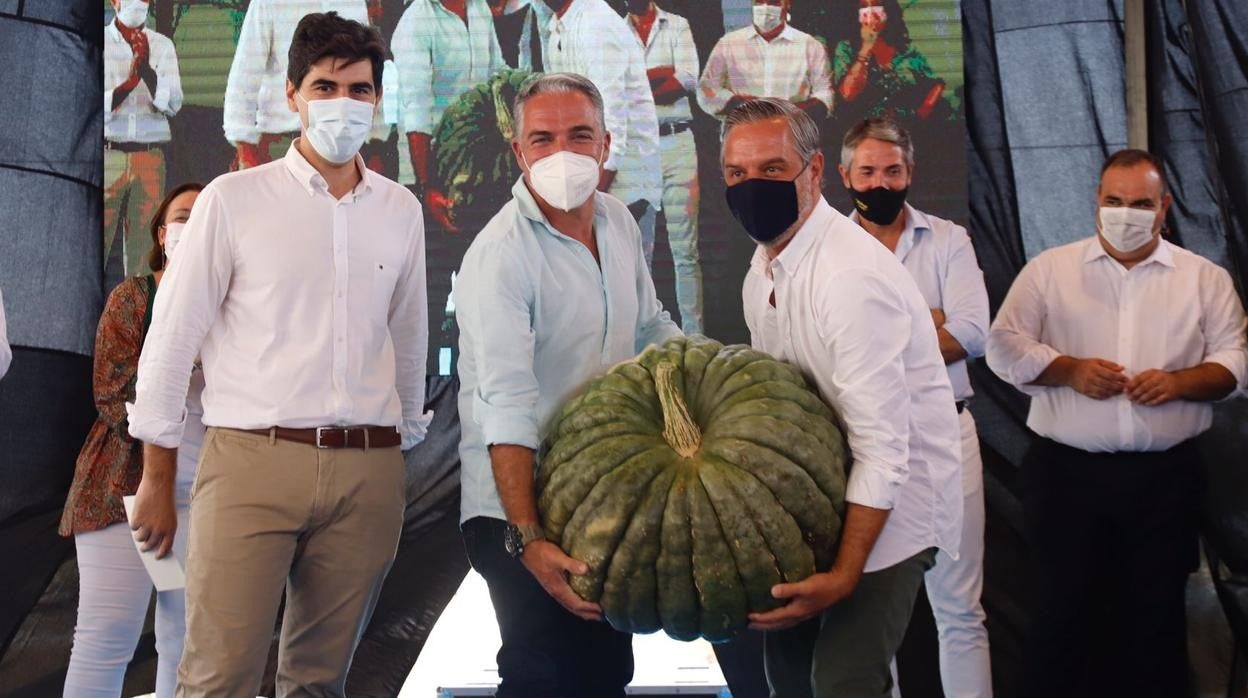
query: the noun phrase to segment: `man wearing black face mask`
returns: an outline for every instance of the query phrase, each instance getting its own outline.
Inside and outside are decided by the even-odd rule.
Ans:
[[[776,585],[772,595],[789,603],[774,611],[751,615],[751,628],[765,631],[767,674],[774,696],[887,695],[892,684],[888,665],[903,638],[919,586],[938,549],[956,555],[962,518],[960,433],[954,399],[926,302],[903,264],[868,233],[828,205],[819,192],[824,163],[815,122],[789,101],[761,98],[737,108],[727,116],[722,161],[729,207],[749,236],[759,243],[743,287],[743,307],[754,347],[797,366],[846,423],[854,465],[847,487],[847,515],[833,568],[796,583]]]
[[[983,278],[967,231],[957,224],[920,211],[905,202],[914,172],[914,148],[908,132],[891,119],[872,118],[852,126],[843,139],[839,171],[855,208],[850,217],[894,253],[913,277],[930,310],[954,394],[961,428],[963,505],[964,514],[959,557],[938,554],[936,565],[926,576],[926,588],[938,629],[942,684],[946,695],[970,698],[992,696],[988,637],[981,603],[984,521],[982,470],[977,430],[966,401],[973,395],[965,360],[983,355],[989,322],[989,306]]]

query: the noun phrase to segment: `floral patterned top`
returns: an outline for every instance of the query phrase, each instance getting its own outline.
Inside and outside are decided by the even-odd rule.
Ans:
[[[154,275],[128,277],[112,291],[108,298],[97,331],[93,371],[94,395],[98,416],[90,431],[80,452],[58,532],[65,536],[101,529],[126,519],[122,498],[135,493],[142,475],[142,444],[129,436],[125,403],[134,401],[139,357],[151,316],[151,307],[156,288]]]
[[[874,59],[868,63],[868,92],[860,96],[859,100],[869,105],[864,116],[871,117],[887,116],[904,121],[916,118],[918,108],[936,80],[936,76],[925,56],[910,43],[902,50],[898,50],[887,67],[879,65]],[[848,40],[839,42],[832,53],[832,68],[834,85],[839,86],[855,62],[857,49]],[[952,102],[952,97],[946,94],[946,101]]]

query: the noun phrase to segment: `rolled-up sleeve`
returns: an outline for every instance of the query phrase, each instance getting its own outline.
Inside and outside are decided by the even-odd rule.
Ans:
[[[1044,298],[1044,285],[1046,281],[1046,262],[1042,256],[1028,263],[1018,275],[1006,296],[989,333],[986,350],[987,364],[994,373],[1026,394],[1036,396],[1052,388],[1032,384],[1051,363],[1063,354],[1040,340],[1046,312]]]
[[[903,355],[911,336],[912,320],[900,292],[878,273],[868,269],[853,269],[839,275],[834,293],[828,285],[817,291],[817,314],[832,373],[832,394],[827,396],[838,408],[847,428],[849,445],[854,461],[847,488],[847,501],[878,509],[893,509],[900,487],[909,476],[909,423],[910,401]],[[844,293],[851,287],[855,293]]]
[[[699,62],[696,49],[691,30],[687,20],[671,18],[672,26],[675,37],[673,50],[674,56],[675,77],[682,85],[687,92],[692,93],[696,92],[699,74]]]
[[[471,344],[471,353],[475,358],[478,385],[473,396],[473,419],[481,427],[484,445],[507,444],[536,449],[539,444],[539,426],[536,411],[539,394],[538,381],[534,370],[535,336],[532,319],[533,288],[520,255],[500,244],[485,246],[466,257],[457,280],[455,293],[457,318],[469,331],[460,337]]]
[[[810,38],[806,49],[810,82],[811,98],[817,99],[824,103],[830,113],[834,106],[831,66],[826,48],[817,40]]]
[[[1226,270],[1211,265],[1201,286],[1203,319],[1201,325],[1206,348],[1204,362],[1219,364],[1228,370],[1235,378],[1237,390],[1230,392],[1231,397],[1248,389],[1248,320],[1230,277]]]
[[[223,301],[232,275],[233,255],[228,216],[214,186],[210,185],[201,192],[178,248],[179,252],[165,273],[156,296],[151,324],[139,360],[135,402],[126,405],[129,416],[129,434],[136,439],[168,448],[176,448],[181,442],[186,414],[186,400],[193,363]]]
[[[410,196],[410,210],[403,213],[411,222],[409,229],[407,260],[396,285],[388,313],[388,325],[395,350],[396,368],[396,387],[402,408],[402,419],[400,430],[403,450],[409,449],[424,440],[433,413],[424,412],[425,394],[426,362],[428,349],[428,315],[423,215],[419,201]]]
[[[163,42],[166,46],[155,68],[157,75],[157,89],[153,99],[153,107],[167,117],[173,117],[180,111],[184,97],[180,77],[179,67],[173,42],[167,40]]]
[[[627,28],[620,31],[604,31],[595,45],[601,52],[598,56],[591,56],[584,62],[585,74],[599,90],[603,99],[605,126],[611,137],[609,153],[603,165],[605,169],[615,171],[619,169],[621,158],[625,157],[629,147],[629,113],[631,106],[627,79],[630,66],[635,62],[644,68],[644,58],[641,58],[640,47],[633,38],[627,35]],[[632,55],[630,49],[637,54]]]
[[[715,45],[700,78],[697,94],[697,100],[702,109],[713,116],[723,119],[722,113],[733,94],[728,82],[729,60],[726,36]]]
[[[943,309],[946,319],[944,329],[953,336],[972,359],[983,356],[989,327],[989,304],[982,271],[979,266],[970,238],[962,226],[953,226],[952,238],[942,295]]]
[[[259,94],[264,75],[264,71],[270,57],[272,40],[272,20],[268,1],[251,2],[245,14],[227,81],[223,106],[223,127],[225,138],[232,144],[244,143],[258,144],[260,134],[258,124]]]

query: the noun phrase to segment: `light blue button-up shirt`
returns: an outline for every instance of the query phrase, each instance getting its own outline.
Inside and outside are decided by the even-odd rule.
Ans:
[[[929,307],[942,309],[946,317],[944,328],[961,344],[968,354],[967,358],[946,365],[956,400],[965,400],[973,396],[966,360],[983,356],[989,327],[989,305],[984,279],[969,236],[965,228],[951,221],[925,213],[906,203],[905,207],[906,225],[894,252],[910,273]],[[849,216],[855,222],[860,222],[856,211]]]
[[[512,444],[537,449],[549,419],[581,387],[619,362],[630,359],[650,343],[659,343],[681,332],[658,301],[641,246],[639,229],[625,205],[610,195],[596,192],[594,226],[601,266],[585,245],[557,231],[548,223],[522,178],[513,186],[513,197],[478,235],[464,257],[453,295],[460,329],[459,392],[461,479],[461,522],[481,515],[505,519],[494,479],[487,445]]]

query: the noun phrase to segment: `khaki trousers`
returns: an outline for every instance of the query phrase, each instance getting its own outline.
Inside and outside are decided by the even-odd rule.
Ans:
[[[262,679],[282,591],[286,591],[276,680],[277,696],[344,696],[346,679],[353,653],[368,622],[397,547],[405,506],[405,470],[399,448],[319,450],[314,447],[228,429],[208,428],[193,492],[187,559],[187,637],[178,675],[177,697],[255,697]]]

